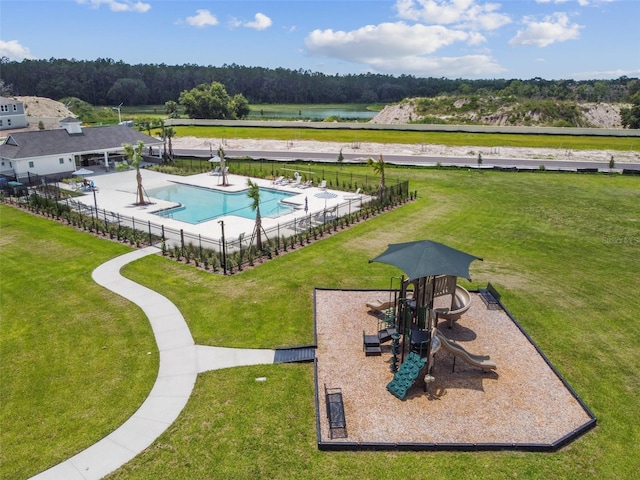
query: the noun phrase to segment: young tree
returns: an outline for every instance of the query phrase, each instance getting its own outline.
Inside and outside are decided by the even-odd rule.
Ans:
[[[385,185],[385,163],[383,159],[382,154],[380,154],[379,158],[376,162],[371,158],[368,159],[367,164],[371,166],[376,174],[380,175],[380,183],[379,188],[381,197],[385,196],[384,195]]]
[[[251,206],[252,210],[256,212],[256,218],[255,223],[254,234],[256,237],[256,244],[258,251],[262,251],[262,241],[261,236],[262,228],[261,224],[260,203],[260,195],[259,186],[250,179],[248,179],[247,184],[249,188],[247,195],[252,201]]]
[[[172,140],[171,140],[176,134],[176,130],[172,127],[166,127],[161,119],[160,124],[161,129],[161,134],[163,141],[163,162],[173,161]],[[168,142],[168,153],[167,150],[167,140]]]
[[[168,101],[166,102],[165,103],[165,112],[169,118],[179,118],[178,107],[178,106],[177,102],[173,101]]]
[[[130,144],[123,144],[124,151],[130,165],[136,169],[137,193],[137,201],[136,205],[145,205],[144,194],[140,169],[140,165],[142,161],[142,155],[144,148],[144,143],[140,140],[135,147]]]
[[[226,164],[225,153],[221,145],[218,150],[218,156],[220,159],[220,165],[222,181],[222,186],[228,186],[226,169],[227,170]]]

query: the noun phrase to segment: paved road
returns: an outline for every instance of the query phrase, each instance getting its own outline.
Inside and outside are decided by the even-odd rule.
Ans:
[[[538,169],[543,163],[547,169],[564,170],[572,170],[597,168],[604,171],[609,171],[608,162],[581,161],[577,158],[572,160],[557,160],[523,159],[497,158],[484,156],[482,165],[484,168],[501,167],[505,168]],[[247,150],[224,150],[227,157],[243,157],[262,158],[272,160],[290,161],[299,159],[317,162],[336,162],[336,153],[313,152],[269,151]],[[477,167],[477,157],[448,157],[384,154],[385,162],[398,165],[429,166],[440,164],[444,166],[462,166]],[[210,157],[210,151],[202,149],[175,149],[174,154],[181,156]],[[369,156],[360,154],[343,153],[345,161],[358,162],[366,161]],[[627,169],[640,170],[640,163],[622,163],[616,166],[616,170]],[[579,153],[574,156],[579,158]]]

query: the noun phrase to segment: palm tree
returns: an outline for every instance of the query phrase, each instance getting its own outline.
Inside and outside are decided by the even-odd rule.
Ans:
[[[165,127],[163,121],[161,121],[162,135],[164,146],[163,158],[163,162],[167,162],[167,160],[173,162],[172,139],[176,134],[176,130],[172,127]],[[167,139],[168,141],[168,152],[169,152],[167,157]]]
[[[225,157],[225,153],[221,145],[218,150],[218,156],[220,159],[220,165],[222,180],[222,186],[228,186],[226,171],[227,170]]]
[[[254,235],[257,235],[256,245],[258,251],[262,252],[262,245],[261,234],[262,228],[261,224],[260,203],[260,193],[259,186],[250,179],[248,179],[247,184],[249,188],[247,195],[252,201],[251,206],[252,210],[256,211],[256,219],[255,224]]]
[[[374,173],[380,175],[380,183],[379,187],[381,199],[384,195],[385,185],[385,163],[383,159],[382,154],[380,154],[379,158],[376,162],[371,158],[368,159],[367,164],[373,167]]]
[[[123,144],[124,151],[130,165],[136,169],[137,191],[137,201],[136,205],[144,205],[148,202],[145,202],[144,197],[141,174],[140,171],[140,166],[142,159],[142,155],[144,148],[144,142],[139,141],[135,148],[130,144]]]

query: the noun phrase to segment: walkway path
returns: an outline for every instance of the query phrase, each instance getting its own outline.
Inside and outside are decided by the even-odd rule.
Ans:
[[[176,419],[187,403],[193,389],[198,374],[206,371],[237,366],[273,363],[275,350],[235,349],[195,345],[185,320],[174,304],[163,296],[120,275],[120,269],[126,264],[159,251],[155,246],[134,251],[111,260],[95,269],[92,275],[94,281],[138,305],[149,319],[157,342],[160,362],[157,379],[148,397],[136,412],[120,427],[97,443],[67,460],[33,477],[38,480],[97,480],[124,465],[152,444]]]

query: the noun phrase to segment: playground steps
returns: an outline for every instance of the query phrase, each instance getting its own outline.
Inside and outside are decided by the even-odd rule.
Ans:
[[[378,335],[380,343],[385,343],[392,340],[392,335],[398,331],[393,327],[389,327],[379,330]]]
[[[391,381],[385,388],[398,398],[402,400],[405,398],[409,389],[416,381],[426,364],[426,359],[421,358],[417,353],[410,352],[405,359]]]

